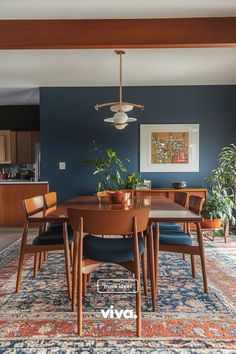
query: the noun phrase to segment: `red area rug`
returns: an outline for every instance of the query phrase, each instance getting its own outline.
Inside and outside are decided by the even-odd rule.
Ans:
[[[208,353],[236,353],[236,243],[232,242],[226,245],[221,242],[206,242],[206,250],[209,287],[209,295],[204,294],[201,273],[198,266],[198,279],[191,278],[190,262],[182,260],[180,255],[166,254],[161,254],[160,259],[159,286],[156,313],[152,312],[150,297],[142,297],[142,339],[135,338],[135,321],[131,319],[104,319],[100,310],[107,310],[112,305],[117,309],[135,309],[135,299],[133,294],[99,294],[96,287],[98,279],[131,278],[131,274],[121,268],[109,264],[104,266],[93,275],[91,283],[88,287],[88,293],[84,301],[84,337],[79,338],[76,333],[76,314],[71,312],[71,303],[68,297],[65,277],[63,253],[50,254],[36,278],[33,277],[33,257],[26,258],[21,290],[20,294],[15,294],[15,285],[18,262],[19,242],[15,243],[0,253],[0,353],[33,353],[37,352],[44,353],[58,352],[63,353],[125,353],[129,351],[135,353],[159,352],[168,353],[203,353],[206,349]]]

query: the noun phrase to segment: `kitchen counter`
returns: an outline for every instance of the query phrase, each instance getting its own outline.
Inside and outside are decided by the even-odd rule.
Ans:
[[[27,180],[7,179],[3,179],[1,180],[0,178],[0,184],[48,184],[48,181],[33,181]]]

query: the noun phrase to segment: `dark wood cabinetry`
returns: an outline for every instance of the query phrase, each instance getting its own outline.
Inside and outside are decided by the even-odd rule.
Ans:
[[[205,188],[193,188],[175,189],[171,188],[167,189],[157,188],[158,189],[140,190],[135,191],[135,195],[147,195],[160,196],[164,196],[174,201],[174,193],[178,191],[186,192],[188,194],[188,198],[189,200],[189,196],[194,195],[200,196],[206,200],[207,196],[207,189]],[[188,204],[187,202],[187,206],[188,208]]]
[[[34,163],[35,159],[35,144],[40,142],[40,133],[37,131],[32,131],[34,132],[28,131],[19,131],[21,132],[17,132],[17,163],[21,164],[28,163]]]

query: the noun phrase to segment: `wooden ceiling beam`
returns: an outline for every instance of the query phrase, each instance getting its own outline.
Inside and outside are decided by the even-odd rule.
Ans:
[[[225,18],[189,18],[167,19],[119,19],[97,20],[0,20],[0,49],[4,50],[13,49],[17,49],[21,50],[28,49],[85,49],[120,48],[196,48],[219,47],[236,47],[236,17],[229,17]]]

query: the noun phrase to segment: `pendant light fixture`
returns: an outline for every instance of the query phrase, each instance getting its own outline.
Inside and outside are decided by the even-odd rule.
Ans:
[[[95,107],[96,110],[99,110],[100,108],[109,107],[111,111],[115,113],[112,118],[108,118],[104,119],[105,122],[110,123],[116,127],[114,128],[121,130],[125,128],[128,124],[129,123],[134,122],[138,119],[134,118],[128,117],[127,112],[131,111],[134,107],[143,110],[144,106],[143,105],[126,102],[123,102],[122,89],[122,57],[125,53],[125,51],[123,50],[115,50],[115,52],[120,58],[120,76],[119,101],[117,102],[110,102],[102,104],[97,104]]]

